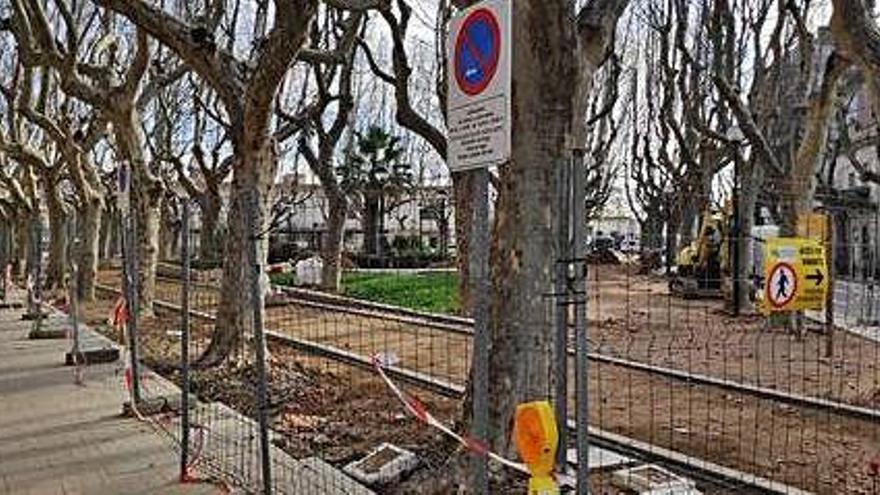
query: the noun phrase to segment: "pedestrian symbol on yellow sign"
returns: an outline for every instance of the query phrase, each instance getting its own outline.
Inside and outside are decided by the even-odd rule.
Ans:
[[[781,308],[788,304],[794,297],[797,292],[797,274],[789,263],[780,262],[773,267],[767,285],[767,300],[776,308]]]

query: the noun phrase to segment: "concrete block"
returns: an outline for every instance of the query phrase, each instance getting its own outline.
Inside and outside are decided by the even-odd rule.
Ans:
[[[702,495],[693,481],[654,464],[643,464],[638,466],[615,471],[612,476],[613,483],[620,487],[642,495]]]
[[[31,330],[28,334],[28,339],[33,340],[41,340],[64,339],[68,338],[68,330],[63,328],[43,328],[41,325],[41,328]]]
[[[419,462],[417,457],[413,453],[389,443],[383,443],[363,458],[345,466],[344,471],[356,479],[368,485],[375,485],[384,484],[396,481],[409,471],[415,468]]]
[[[118,348],[109,347],[107,348],[102,348],[83,350],[78,353],[75,360],[72,352],[65,353],[65,365],[70,366],[75,364],[85,365],[109,363],[117,361],[120,357],[120,352]]]

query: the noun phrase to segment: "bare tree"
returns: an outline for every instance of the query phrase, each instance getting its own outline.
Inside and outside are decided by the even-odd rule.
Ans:
[[[316,60],[309,67],[309,77],[314,80],[317,95],[314,101],[307,104],[300,102],[301,107],[295,115],[280,112],[286,124],[279,130],[279,138],[299,132],[298,149],[321,184],[327,202],[326,219],[326,233],[321,242],[321,255],[323,266],[321,279],[323,288],[334,292],[339,291],[342,273],[341,264],[344,229],[349,210],[349,201],[339,181],[336,163],[338,145],[347,127],[351,125],[355,105],[352,82],[355,59],[356,38],[347,33],[355,33],[360,30],[364,17],[362,13],[351,14],[345,21],[342,32],[331,27],[342,13],[330,9],[324,21],[325,28],[312,32],[312,46],[339,46],[343,62],[339,64],[326,64]],[[331,107],[333,111],[333,118],[325,118]],[[316,148],[311,144],[316,141]]]
[[[204,365],[220,363],[237,347],[250,324],[251,307],[263,308],[262,294],[256,302],[241,291],[240,281],[248,279],[247,247],[249,232],[245,207],[256,202],[255,225],[265,227],[269,199],[277,168],[276,141],[271,129],[275,97],[291,65],[299,57],[311,60],[334,61],[342,58],[338,51],[329,52],[304,48],[312,21],[318,10],[318,0],[274,0],[275,12],[271,30],[263,20],[267,13],[268,4],[262,4],[255,14],[253,45],[250,56],[244,59],[237,56],[231,43],[224,47],[216,42],[213,26],[186,22],[142,0],[95,0],[98,4],[120,13],[171,50],[190,67],[217,93],[230,123],[229,133],[234,155],[231,202],[228,218],[228,236],[224,260],[224,272],[217,324],[211,343],[199,362]],[[342,8],[356,7],[362,10],[370,5],[354,5],[343,0],[335,0],[329,4]],[[264,260],[267,246],[266,236],[262,236],[260,252]],[[357,32],[353,29],[344,38],[353,38]],[[222,2],[216,6],[222,15]],[[263,286],[269,282],[263,276]]]
[[[127,65],[123,62],[115,26],[110,16],[88,9],[83,2],[73,5],[60,1],[52,2],[53,19],[58,19],[59,27],[50,23],[44,3],[31,0],[12,0],[12,21],[3,27],[13,33],[23,66],[51,68],[58,79],[60,88],[67,94],[100,110],[112,126],[115,147],[120,159],[130,164],[132,171],[132,210],[137,218],[140,267],[138,279],[140,300],[139,309],[151,313],[155,290],[155,274],[162,183],[151,171],[145,156],[145,144],[140,122],[140,111],[165,82],[178,78],[185,70],[179,67],[168,71],[145,86],[143,82],[150,64],[150,51],[146,32],[139,30]],[[91,22],[97,15],[101,22]],[[119,66],[124,66],[121,78]]]

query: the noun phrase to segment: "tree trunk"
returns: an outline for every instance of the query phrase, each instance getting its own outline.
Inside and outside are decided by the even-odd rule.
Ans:
[[[201,261],[217,261],[220,256],[220,248],[217,236],[218,231],[220,211],[222,206],[219,194],[208,191],[203,194],[203,199],[199,201],[201,216],[201,222],[199,234],[199,257]]]
[[[835,105],[837,83],[850,64],[832,54],[824,64],[824,71],[819,90],[810,96],[805,128],[789,175],[786,181],[782,196],[782,218],[781,233],[785,236],[795,236],[797,218],[802,214],[812,210],[815,186],[815,179],[814,175],[826,146],[830,118]]]
[[[56,187],[47,180],[44,180],[44,192],[49,220],[49,256],[45,276],[45,289],[51,290],[57,287],[61,287],[64,275],[64,268],[66,240],[64,207]]]
[[[380,252],[380,205],[381,199],[379,193],[372,191],[368,191],[365,195],[364,234],[364,250],[367,255],[378,255]]]
[[[268,248],[268,236],[264,232],[268,216],[269,200],[277,166],[277,157],[272,140],[266,139],[253,146],[236,145],[236,155],[227,223],[227,238],[225,246],[223,264],[223,275],[217,321],[210,344],[198,361],[200,366],[213,366],[219,364],[239,351],[238,356],[240,361],[252,362],[254,348],[246,345],[244,337],[252,335],[254,308],[264,311],[263,295],[270,284],[264,269]],[[247,230],[246,208],[252,208],[255,192],[258,196],[254,222],[260,231],[258,257],[261,270],[260,277],[261,293],[255,302],[252,297],[250,284],[253,268],[248,251],[253,233]]]
[[[177,248],[177,241],[180,233],[178,223],[175,218],[172,217],[170,213],[166,211],[163,216],[160,228],[159,260],[172,260],[176,258]]]
[[[321,246],[323,264],[321,285],[323,289],[333,292],[338,292],[340,288],[342,271],[341,262],[342,247],[344,239],[344,231],[347,214],[347,202],[344,196],[333,194],[326,190],[328,198],[328,210],[327,231]]]
[[[491,347],[490,370],[489,417],[493,418],[489,440],[495,451],[513,456],[510,427],[516,404],[532,400],[547,399],[552,395],[550,378],[554,332],[549,331],[552,327],[553,303],[541,295],[553,292],[552,274],[557,255],[554,233],[554,210],[558,166],[571,157],[566,151],[574,114],[572,88],[586,82],[581,76],[573,47],[578,45],[573,32],[569,2],[534,0],[513,3],[513,51],[517,55],[513,68],[513,146],[511,162],[500,167],[500,188],[495,213],[494,242],[491,248],[491,269],[492,285],[490,309]]]
[[[144,314],[152,314],[155,297],[156,273],[158,261],[158,247],[162,200],[163,196],[162,183],[151,176],[148,164],[143,155],[145,138],[141,130],[140,117],[130,101],[127,106],[118,109],[112,116],[115,141],[130,166],[131,181],[130,188],[130,212],[120,212],[124,215],[134,214],[136,224],[136,235],[138,278],[138,310]]]
[[[155,297],[156,274],[159,257],[159,236],[160,232],[162,195],[147,175],[144,164],[140,167],[134,167],[132,175],[132,210],[135,211],[136,219],[138,260],[138,288],[139,310],[145,314],[151,314]]]
[[[92,199],[79,209],[77,230],[79,239],[78,251],[77,255],[78,263],[77,297],[82,301],[95,301],[95,286],[98,268],[100,240],[99,236],[104,215],[102,202],[98,199]]]
[[[679,209],[681,213],[677,224],[678,241],[674,237],[671,239],[673,252],[678,252],[681,248],[690,244],[694,238],[696,229],[698,236],[698,230],[701,226],[696,222],[701,221],[701,212],[697,211],[697,206],[693,203],[689,202]]]
[[[444,217],[436,220],[437,225],[438,229],[439,241],[439,250],[444,260],[448,256],[449,244],[449,224],[448,219]]]
[[[473,196],[473,179],[469,174],[463,173],[453,174],[453,191],[455,206],[456,263],[458,272],[458,290],[461,312],[465,316],[473,315],[473,299],[470,287],[470,272],[469,243],[471,234],[473,210],[472,206]]]
[[[19,280],[25,280],[29,269],[28,265],[30,258],[29,254],[31,250],[32,233],[33,227],[31,223],[34,218],[26,212],[18,217],[15,232],[14,271],[15,278]]]
[[[739,203],[739,230],[740,240],[737,244],[739,251],[739,268],[734,275],[734,283],[739,283],[739,308],[749,308],[749,294],[753,287],[751,278],[754,261],[753,252],[754,239],[752,235],[759,191],[764,181],[764,168],[752,160],[746,168],[741,173]]]

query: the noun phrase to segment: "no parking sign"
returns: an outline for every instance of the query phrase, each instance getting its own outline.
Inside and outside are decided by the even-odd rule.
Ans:
[[[484,167],[503,162],[509,159],[511,150],[510,137],[511,49],[510,0],[487,0],[463,11],[451,21],[448,42],[448,108],[449,146],[448,161],[451,170],[456,171]]]

